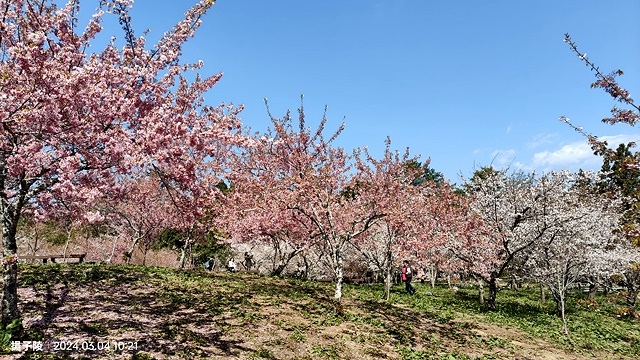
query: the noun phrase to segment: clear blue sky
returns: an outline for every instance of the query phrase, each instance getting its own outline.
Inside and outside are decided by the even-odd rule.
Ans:
[[[530,171],[600,169],[600,160],[592,156],[582,137],[557,119],[563,115],[593,134],[610,137],[611,142],[640,140],[640,130],[624,125],[611,126],[599,123],[615,103],[604,91],[589,88],[594,77],[562,41],[564,33],[570,33],[583,52],[606,72],[621,68],[625,73],[620,82],[636,97],[640,97],[640,1],[563,1],[559,0],[527,1],[329,0],[325,1],[283,0],[218,0],[184,51],[184,60],[191,61],[204,60],[203,76],[224,71],[222,81],[206,96],[211,105],[223,102],[243,103],[247,109],[242,113],[243,122],[255,130],[264,130],[269,124],[263,100],[268,97],[272,113],[278,116],[298,107],[300,94],[304,94],[308,120],[317,123],[328,104],[329,129],[337,128],[346,116],[346,129],[337,143],[349,150],[366,145],[376,154],[381,154],[386,136],[391,136],[393,148],[432,158],[432,166],[454,182],[459,182],[459,174],[470,175],[475,167],[492,164]],[[148,39],[156,39],[173,25],[193,2],[184,0],[137,0],[132,11],[133,22],[138,34],[149,27]],[[93,1],[83,0],[85,11],[95,8]],[[121,36],[117,28],[109,27],[104,31]]]

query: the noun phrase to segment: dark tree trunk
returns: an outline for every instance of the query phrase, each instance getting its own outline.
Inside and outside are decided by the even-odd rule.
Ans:
[[[293,258],[297,255],[303,250],[299,249],[295,249],[289,253],[284,256],[280,255],[280,261],[277,266],[275,266],[271,273],[271,277],[272,276],[282,277],[284,271]]]
[[[273,276],[278,277],[282,277],[284,269],[286,268],[287,264],[286,264],[282,262],[280,264],[275,267],[272,271],[270,275]]]
[[[632,281],[628,281],[626,285],[627,285],[627,293],[626,304],[629,309],[631,318],[632,317],[637,317],[638,315],[636,312],[636,302],[638,294],[638,288]]]
[[[489,292],[488,297],[486,302],[487,306],[488,309],[492,311],[496,310],[496,300],[498,288],[497,285],[497,280],[494,274],[492,274],[489,280]]]
[[[17,210],[11,211],[3,200],[2,209],[2,257],[0,266],[2,266],[2,283],[1,314],[2,316],[1,323],[5,326],[11,323],[16,319],[20,318],[20,314],[18,309],[17,278],[18,274],[16,237],[18,217]],[[17,332],[21,332],[22,328],[20,327]]]
[[[595,298],[597,291],[597,285],[595,282],[591,282],[589,285],[588,296],[588,300],[592,301],[596,299]]]
[[[11,256],[4,256],[3,273],[2,296],[2,325],[6,326],[16,319],[20,317],[20,314],[18,310],[17,279],[18,268],[16,258]]]
[[[560,298],[554,294],[553,298],[556,305],[555,312],[554,312],[556,316],[561,317],[563,316],[563,310],[562,306],[563,304]]]

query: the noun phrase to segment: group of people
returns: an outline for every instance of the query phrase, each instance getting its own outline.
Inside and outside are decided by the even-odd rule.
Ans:
[[[251,270],[254,264],[253,260],[253,256],[249,253],[245,251],[244,258],[245,258],[244,265],[246,270]],[[229,271],[233,272],[237,271],[237,266],[234,257],[230,257],[228,261],[226,268]],[[209,258],[207,262],[206,261],[204,265],[205,269],[209,270],[213,270],[214,264],[214,258]]]

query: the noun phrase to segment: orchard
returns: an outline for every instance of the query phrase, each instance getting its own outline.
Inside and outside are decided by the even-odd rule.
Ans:
[[[500,308],[500,290],[524,282],[550,294],[567,335],[566,309],[570,290],[586,284],[592,292],[625,290],[629,316],[635,319],[640,281],[640,257],[638,217],[640,157],[631,143],[616,153],[607,144],[563,117],[563,121],[585,136],[595,154],[603,157],[603,172],[517,172],[506,168],[482,167],[456,186],[430,166],[430,160],[395,150],[389,137],[379,159],[365,147],[347,150],[337,145],[346,123],[333,123],[325,114],[319,122],[307,120],[302,97],[296,114],[272,115],[266,102],[270,123],[267,131],[253,132],[240,122],[242,106],[206,103],[204,94],[214,89],[222,74],[200,77],[204,63],[182,63],[181,48],[197,31],[214,0],[202,0],[185,14],[184,18],[154,44],[135,34],[130,15],[131,0],[105,0],[83,28],[79,1],[27,0],[0,0],[2,23],[0,27],[0,212],[2,219],[2,326],[21,318],[18,294],[19,263],[22,256],[52,253],[87,253],[87,261],[165,266],[187,269],[200,269],[209,258],[219,272],[233,259],[241,269],[267,275],[333,282],[333,301],[340,306],[345,282],[384,283],[384,300],[389,301],[402,261],[407,259],[431,288],[443,280],[477,285],[478,299],[490,312]],[[620,70],[607,75],[578,50],[576,43],[566,34],[565,41],[595,75],[594,87],[602,89],[626,108],[615,107],[606,122],[636,125],[640,109],[617,81]],[[104,17],[116,17],[123,31],[100,50],[91,46],[102,31]]]

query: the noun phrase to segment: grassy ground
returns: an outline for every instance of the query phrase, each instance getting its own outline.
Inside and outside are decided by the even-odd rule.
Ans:
[[[346,286],[342,303],[337,306],[332,300],[332,284],[273,278],[244,273],[184,272],[157,267],[46,264],[21,266],[19,294],[25,329],[24,340],[43,341],[44,351],[5,354],[7,359],[59,359],[76,358],[99,359],[591,359],[640,359],[640,328],[637,321],[617,317],[623,299],[617,296],[601,297],[594,303],[576,301],[583,294],[576,294],[569,301],[568,318],[571,333],[569,338],[562,333],[560,320],[552,315],[553,301],[541,306],[536,289],[506,290],[498,294],[499,311],[487,312],[476,301],[476,289],[463,287],[457,291],[442,287],[431,288],[417,284],[418,292],[415,296],[406,295],[401,286],[393,287],[391,302],[382,301],[383,289],[377,285]]]

